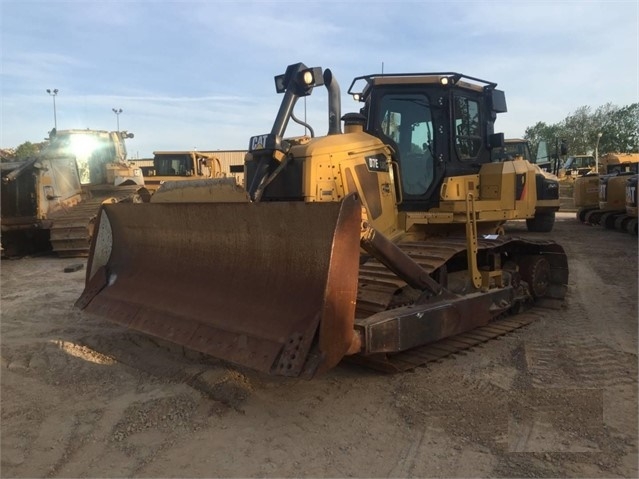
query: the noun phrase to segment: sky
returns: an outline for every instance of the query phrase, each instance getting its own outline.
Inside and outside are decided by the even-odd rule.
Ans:
[[[360,106],[346,93],[354,77],[376,73],[456,72],[494,82],[505,92],[509,111],[499,115],[494,129],[510,138],[523,136],[526,128],[541,122],[556,124],[584,105],[594,109],[608,103],[622,107],[639,101],[639,0],[616,1],[401,1],[354,0],[344,1],[224,1],[66,1],[0,0],[0,39],[1,79],[0,148],[14,148],[25,142],[42,142],[56,123],[58,130],[76,129],[127,130],[135,135],[127,143],[129,158],[150,158],[155,150],[247,150],[249,137],[270,132],[282,97],[275,91],[273,77],[284,72],[287,65],[301,62],[310,67],[330,68],[341,88],[342,113],[357,111]],[[307,119],[318,135],[327,133],[327,91],[322,87],[297,105],[296,116]],[[295,136],[304,132],[292,123],[286,135]],[[59,90],[54,98],[47,90]]]

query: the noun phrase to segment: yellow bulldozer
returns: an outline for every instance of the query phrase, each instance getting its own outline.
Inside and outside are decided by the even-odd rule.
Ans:
[[[560,245],[550,240],[496,235],[503,221],[534,217],[536,198],[535,168],[522,159],[492,163],[490,149],[503,146],[504,135],[493,133],[496,114],[506,111],[505,95],[496,84],[458,73],[430,73],[369,75],[355,78],[348,91],[362,105],[359,112],[341,116],[340,88],[331,71],[296,63],[275,77],[276,92],[284,94],[270,133],[250,137],[245,163],[246,190],[234,184],[216,188],[221,179],[181,183],[182,193],[172,201],[102,206],[87,266],[86,287],[75,306],[128,327],[266,374],[309,378],[329,370],[346,358],[386,371],[403,371],[424,364],[432,356],[423,349],[436,342],[472,330],[493,328],[474,337],[488,339],[524,324],[506,316],[531,306],[537,301],[562,301],[568,280],[567,256]],[[328,123],[326,135],[316,137],[311,126],[294,115],[295,103],[323,84],[328,92]],[[284,134],[291,120],[305,127],[311,134],[289,138]],[[468,347],[468,336],[439,349]]]
[[[218,178],[226,176],[222,169],[221,162],[214,152],[190,150],[192,151],[154,151],[153,166],[150,167],[146,166],[141,166],[145,180],[145,186],[150,192],[154,192],[159,189],[162,184],[166,182],[187,180],[188,181],[211,178]]]
[[[2,175],[1,228],[3,246],[8,256],[19,255],[51,249],[61,257],[88,256],[94,222],[101,204],[107,202],[148,201],[149,193],[144,187],[142,171],[127,161],[125,139],[132,138],[134,134],[123,131],[110,131],[82,129],[54,130],[50,132],[48,144],[38,155],[23,162],[2,164],[0,168]]]

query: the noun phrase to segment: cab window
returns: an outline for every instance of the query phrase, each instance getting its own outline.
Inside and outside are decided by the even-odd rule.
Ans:
[[[457,96],[454,102],[454,112],[455,142],[459,157],[463,160],[473,159],[478,156],[482,143],[479,113],[479,105],[477,101],[465,97]]]
[[[189,176],[193,173],[189,167],[189,157],[181,155],[170,155],[164,156],[156,156],[154,160],[154,165],[156,169],[156,173],[160,176]]]
[[[433,148],[433,127],[429,102],[427,97],[422,94],[398,94],[383,96],[379,112],[378,124],[384,137],[389,139],[399,158],[401,180],[404,195],[417,196],[425,194],[433,181],[434,173]]]

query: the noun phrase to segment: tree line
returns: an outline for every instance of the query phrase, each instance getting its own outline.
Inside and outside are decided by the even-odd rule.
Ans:
[[[539,122],[533,126],[526,128],[524,137],[535,152],[540,142],[545,141],[551,154],[559,149],[562,142],[567,146],[569,155],[581,155],[594,154],[597,147],[599,155],[610,153],[639,153],[639,103],[621,107],[608,103],[593,110],[588,106],[582,106],[563,120],[557,123],[549,125],[544,122]]]
[[[40,152],[48,142],[34,143],[27,141],[15,148],[15,150],[4,149],[0,150],[0,161],[4,162],[23,161],[38,155]]]

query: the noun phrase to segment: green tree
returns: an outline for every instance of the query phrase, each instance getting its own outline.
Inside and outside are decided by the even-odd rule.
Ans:
[[[624,107],[620,108],[610,113],[609,120],[601,129],[602,135],[599,150],[604,153],[609,152],[617,152],[626,153],[639,152],[639,103],[635,103]]]
[[[555,152],[561,140],[566,140],[570,154],[593,154],[597,143],[598,134],[601,133],[598,150],[600,155],[611,152],[639,152],[639,103],[621,107],[608,103],[599,107],[593,112],[590,106],[581,106],[559,123],[548,125],[541,121],[531,127],[526,128],[524,137],[535,151],[542,140],[546,142],[550,152]]]
[[[41,150],[42,144],[34,144],[28,141],[18,146],[15,151],[15,159],[18,161],[22,161],[33,157],[38,155]]]
[[[539,122],[531,127],[526,128],[525,132],[524,139],[528,140],[531,150],[532,155],[536,157],[538,153],[538,147],[541,142],[545,142],[546,144],[548,156],[555,152],[555,144],[561,135],[560,129],[558,125],[548,125],[543,122]],[[549,158],[540,158],[541,161]]]
[[[593,122],[594,117],[589,106],[582,106],[573,113],[564,119],[560,126],[562,138],[566,140],[569,146],[571,153],[576,154],[585,154],[594,149],[594,144],[592,140],[592,133],[595,128]],[[595,134],[595,142],[596,140],[596,132]]]

